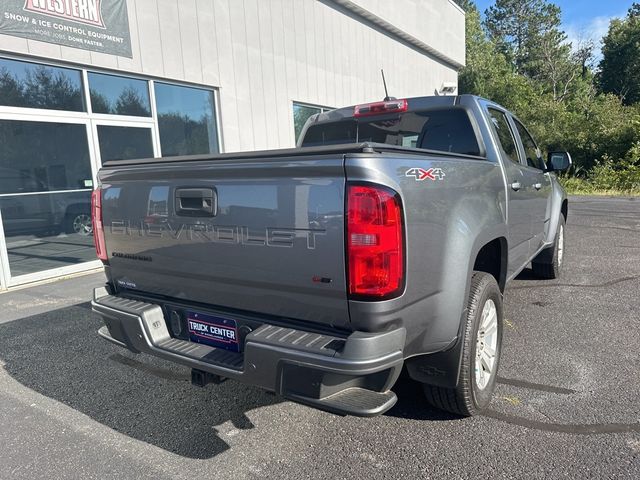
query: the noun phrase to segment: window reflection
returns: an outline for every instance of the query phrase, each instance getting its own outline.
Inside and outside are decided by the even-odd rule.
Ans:
[[[155,186],[151,188],[149,195],[147,212],[147,216],[152,217],[168,217],[168,208],[169,186]]]
[[[86,126],[75,124],[0,120],[0,207],[11,275],[17,276],[95,259],[90,211],[90,193],[93,186]]]
[[[502,149],[509,159],[518,165],[520,163],[515,140],[507,119],[506,115],[501,111],[490,108],[488,110]]]
[[[101,74],[93,72],[88,73],[90,95],[92,110],[95,113],[151,117],[151,112],[148,85],[147,81],[113,75]]]
[[[10,194],[92,188],[92,178],[85,125],[7,120],[0,120],[0,194]]]
[[[208,90],[166,84],[155,82],[155,91],[162,156],[214,153],[219,151],[216,132],[213,92]]]
[[[98,132],[100,153],[102,162],[113,160],[122,160],[140,158],[148,158],[153,157],[153,150],[151,134],[151,129],[147,128],[98,125]]]
[[[83,100],[81,72],[72,69],[42,65],[26,62],[0,58],[0,105],[19,107],[79,111],[86,111]]]
[[[294,124],[295,137],[296,142],[306,122],[312,115],[317,114],[322,112],[322,107],[315,107],[294,103],[293,106]]]

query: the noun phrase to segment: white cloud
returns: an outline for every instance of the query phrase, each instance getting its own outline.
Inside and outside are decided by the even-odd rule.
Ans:
[[[594,55],[595,63],[599,62],[601,58],[601,40],[608,32],[610,21],[615,18],[620,18],[626,16],[626,11],[618,15],[606,16],[597,16],[585,22],[577,22],[563,25],[563,28],[568,37],[568,41],[571,42],[574,49],[588,41],[592,41],[594,45]]]

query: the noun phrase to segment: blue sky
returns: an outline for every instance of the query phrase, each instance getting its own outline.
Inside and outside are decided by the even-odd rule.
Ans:
[[[597,51],[596,56],[599,56],[599,40],[607,33],[609,22],[612,18],[625,16],[634,1],[632,0],[551,0],[562,8],[563,29],[574,44],[582,39],[591,39],[595,40]],[[494,4],[494,0],[476,0],[477,7],[483,13],[489,6]]]

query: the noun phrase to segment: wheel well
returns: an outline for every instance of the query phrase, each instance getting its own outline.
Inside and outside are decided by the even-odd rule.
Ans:
[[[565,222],[567,221],[568,211],[568,200],[565,199],[562,204],[561,208],[561,212],[564,217]]]
[[[481,271],[491,274],[496,280],[502,293],[506,284],[507,262],[507,243],[505,237],[500,237],[484,245],[477,254],[474,266],[474,270]]]
[[[76,203],[78,204],[72,204],[66,207],[65,212],[65,216],[68,216],[74,214],[83,213],[90,214],[90,208],[89,208],[85,205],[81,203]]]

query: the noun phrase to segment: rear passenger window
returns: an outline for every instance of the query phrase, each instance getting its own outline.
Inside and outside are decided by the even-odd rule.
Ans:
[[[489,108],[488,111],[498,137],[498,139],[503,151],[507,156],[511,160],[515,163],[520,163],[515,140],[506,116],[503,112],[495,109]]]
[[[514,119],[515,124],[521,139],[525,152],[526,162],[529,167],[536,168],[542,170],[546,169],[543,159],[541,158],[541,154],[534,141],[526,129],[521,123]]]
[[[305,133],[302,145],[304,147],[354,143],[357,142],[357,125],[356,121],[352,119],[333,123],[322,124],[318,124],[310,126]]]
[[[480,150],[476,135],[470,121],[469,116],[466,111],[459,109],[449,109],[420,114],[425,120],[417,142],[419,148],[479,156]]]

